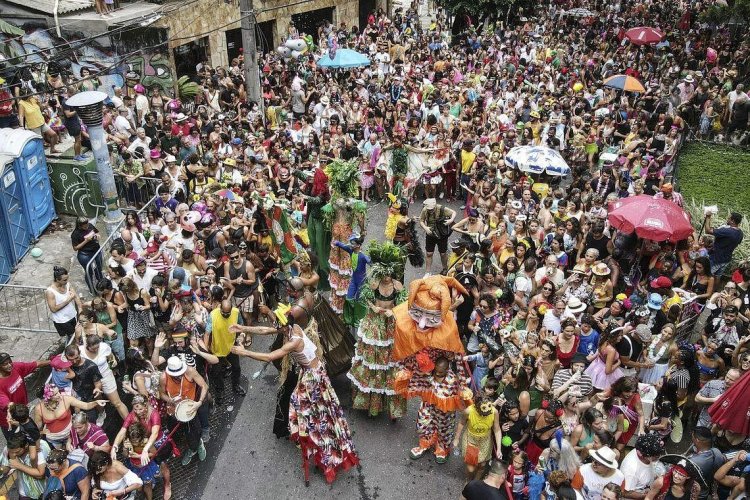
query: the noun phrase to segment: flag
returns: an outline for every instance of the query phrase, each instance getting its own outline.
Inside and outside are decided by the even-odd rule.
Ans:
[[[294,237],[288,217],[287,213],[281,206],[275,205],[268,213],[270,216],[269,226],[271,229],[270,233],[275,245],[279,247],[280,255],[283,263],[287,264],[293,260],[296,256],[297,250]]]

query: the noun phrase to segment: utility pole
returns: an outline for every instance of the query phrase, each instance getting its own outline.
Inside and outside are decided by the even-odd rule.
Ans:
[[[106,212],[104,221],[107,227],[108,234],[112,234],[117,228],[124,216],[119,208],[117,191],[112,166],[109,159],[109,153],[103,126],[103,114],[102,103],[108,97],[105,93],[97,91],[85,91],[78,93],[67,99],[66,104],[76,109],[78,115],[88,128],[92,150],[96,162],[98,176],[102,197],[106,206]]]
[[[242,40],[244,59],[244,67],[246,87],[249,99],[257,103],[265,123],[265,113],[261,91],[256,39],[255,28],[256,30],[256,19],[253,9],[252,0],[239,0],[240,8]]]

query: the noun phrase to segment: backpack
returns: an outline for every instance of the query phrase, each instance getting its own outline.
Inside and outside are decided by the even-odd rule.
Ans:
[[[80,463],[74,462],[70,462],[70,464],[59,476],[55,475],[50,475],[47,479],[44,495],[45,499],[49,493],[56,491],[62,491],[65,499],[73,499],[75,495],[68,495],[65,488],[65,479],[73,470],[84,467]]]

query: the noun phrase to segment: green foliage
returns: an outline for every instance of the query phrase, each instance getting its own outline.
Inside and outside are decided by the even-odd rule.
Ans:
[[[746,216],[750,216],[750,178],[747,174],[748,165],[750,165],[750,151],[735,147],[693,142],[683,147],[678,160],[678,173],[679,189],[686,199],[694,198],[697,202],[707,205],[718,205],[723,213],[729,210],[735,210]]]
[[[729,3],[722,4],[721,2],[716,2],[701,14],[701,20],[711,24],[718,25],[730,23],[739,24],[746,24],[750,23],[750,0],[729,0]]]
[[[440,0],[438,3],[449,11],[455,14],[467,14],[473,17],[483,18],[485,17],[505,19],[507,12],[514,7],[517,3],[521,3],[521,0]]]
[[[750,258],[750,178],[747,174],[747,169],[750,164],[750,151],[730,146],[694,142],[683,146],[678,161],[678,171],[679,189],[685,200],[685,209],[690,214],[695,228],[699,230],[704,219],[703,207],[707,205],[718,205],[719,213],[713,217],[713,224],[717,226],[723,224],[731,210],[743,214],[743,221],[740,227],[746,236],[734,253],[734,259],[738,261]]]
[[[201,91],[201,87],[197,83],[190,81],[188,76],[183,76],[178,79],[178,85],[179,95],[180,99],[187,100],[191,100]]]
[[[400,279],[404,272],[406,257],[406,253],[402,247],[389,242],[380,242],[374,239],[369,245],[367,252],[372,261],[371,272],[372,277],[378,279],[385,275],[389,275],[395,279]]]

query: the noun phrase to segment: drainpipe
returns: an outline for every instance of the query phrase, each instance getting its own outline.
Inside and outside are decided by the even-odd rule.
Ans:
[[[119,207],[117,190],[113,171],[110,161],[109,152],[103,127],[103,115],[102,104],[108,96],[104,92],[94,91],[86,91],[75,94],[67,100],[66,104],[76,109],[78,115],[87,127],[93,152],[96,162],[98,177],[102,196],[106,209],[104,221],[109,234],[116,230],[117,226],[124,217]]]
[[[56,30],[57,37],[60,38],[62,37],[59,23],[58,14],[59,4],[59,0],[55,0],[54,4],[53,13]]]

